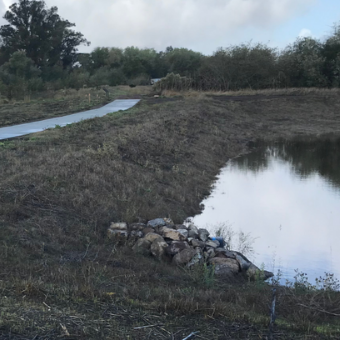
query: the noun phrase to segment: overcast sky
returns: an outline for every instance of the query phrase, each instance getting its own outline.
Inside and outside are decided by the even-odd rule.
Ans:
[[[62,17],[76,24],[76,29],[84,34],[91,43],[90,48],[80,47],[80,51],[89,51],[98,46],[112,46],[124,48],[128,46],[151,47],[157,50],[163,50],[168,46],[189,48],[209,55],[218,48],[250,41],[267,43],[281,48],[294,41],[296,37],[300,35],[305,36],[309,35],[319,38],[325,37],[331,30],[332,24],[340,21],[340,0],[334,0],[45,0],[48,7],[57,6]],[[10,0],[0,0],[1,18],[9,5],[16,1]],[[4,24],[5,20],[0,18],[0,24]]]

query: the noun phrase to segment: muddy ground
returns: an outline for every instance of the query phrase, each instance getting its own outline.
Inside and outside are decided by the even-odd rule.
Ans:
[[[265,339],[268,335],[268,308],[271,297],[271,287],[267,285],[249,284],[242,286],[234,286],[223,280],[210,280],[204,272],[191,272],[158,263],[151,259],[137,257],[131,253],[127,244],[120,245],[106,239],[106,230],[112,220],[132,222],[166,216],[178,223],[200,211],[200,202],[209,192],[215,177],[228,159],[249,151],[260,140],[334,138],[340,137],[340,97],[336,92],[316,91],[307,95],[283,96],[259,96],[235,97],[197,93],[172,95],[168,98],[147,97],[130,110],[5,142],[0,144],[0,339],[181,339],[195,331],[200,331],[196,339]],[[281,288],[277,307],[278,318],[275,339],[304,339],[339,338],[340,296],[333,292],[316,292]],[[134,327],[153,326],[137,330]]]

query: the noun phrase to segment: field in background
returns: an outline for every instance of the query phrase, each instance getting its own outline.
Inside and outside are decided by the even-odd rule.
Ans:
[[[138,99],[145,95],[148,95],[151,91],[151,86],[139,86],[132,88],[128,86],[116,86],[112,87],[106,86],[97,88],[86,88],[77,90],[73,89],[53,90],[38,93],[34,93],[31,97],[25,97],[22,101],[14,100],[11,101],[5,100],[0,101],[0,127],[24,123],[51,118],[62,116],[99,107],[104,105],[116,99],[134,98]],[[105,92],[103,88],[109,91]]]
[[[148,95],[138,104],[129,110],[0,143],[0,339],[24,339],[168,339],[181,340],[196,330],[202,339],[265,339],[268,333],[269,309],[272,288],[262,283],[250,283],[240,286],[212,278],[204,269],[190,272],[133,255],[126,244],[106,239],[106,230],[111,221],[134,221],[168,216],[178,223],[200,211],[200,202],[209,192],[214,179],[228,158],[247,152],[258,139],[273,141],[279,138],[314,138],[325,135],[340,137],[340,98],[335,90],[316,93],[273,96],[243,96],[238,98],[214,93],[163,93],[158,99]],[[292,289],[280,288],[277,306],[277,326],[274,339],[305,339],[340,338],[339,314],[340,294],[332,291],[315,292],[302,284]]]

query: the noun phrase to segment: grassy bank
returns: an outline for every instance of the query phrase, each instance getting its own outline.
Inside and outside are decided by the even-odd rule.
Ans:
[[[116,99],[129,98],[140,98],[145,94],[150,93],[150,87],[146,86],[140,86],[133,88],[126,86],[117,86],[113,87],[104,86],[96,88],[86,88],[77,90],[73,89],[53,90],[33,94],[32,96],[27,96],[21,100],[4,100],[0,101],[0,127],[25,123],[44,119],[53,118],[100,107]],[[104,87],[108,92],[103,91]]]
[[[200,211],[199,203],[208,194],[214,178],[227,159],[248,151],[253,142],[260,138],[270,141],[280,138],[311,137],[327,134],[340,136],[340,98],[336,91],[304,93],[231,97],[224,95],[193,93],[162,98],[146,97],[132,109],[6,142],[0,143],[0,284],[1,300],[0,339],[29,339],[67,339],[182,339],[193,331],[200,331],[199,336],[203,339],[265,338],[268,332],[268,308],[271,297],[271,288],[263,284],[232,285],[227,282],[206,280],[203,272],[190,272],[157,263],[151,259],[138,258],[129,251],[128,245],[119,246],[105,238],[106,230],[111,220],[132,222],[167,215],[177,222]],[[330,291],[318,292],[299,289],[281,288],[279,292],[276,339],[316,339],[339,336],[339,295]],[[149,325],[154,327],[138,329],[133,328]]]

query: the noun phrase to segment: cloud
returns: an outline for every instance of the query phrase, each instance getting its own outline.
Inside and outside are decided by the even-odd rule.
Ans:
[[[317,0],[114,0],[45,0],[48,6],[58,6],[60,15],[76,24],[77,30],[81,31],[92,44],[92,48],[98,46],[111,46],[124,47],[133,45],[140,47],[153,47],[158,50],[163,49],[167,46],[186,47],[201,51],[205,53],[210,53],[218,47],[235,43],[257,37],[251,35],[251,31],[260,32],[270,30],[295,16],[303,13],[314,5]],[[5,0],[7,6],[13,1]]]
[[[299,36],[300,37],[302,38],[307,37],[311,37],[312,35],[312,34],[311,30],[304,28],[300,31]]]

